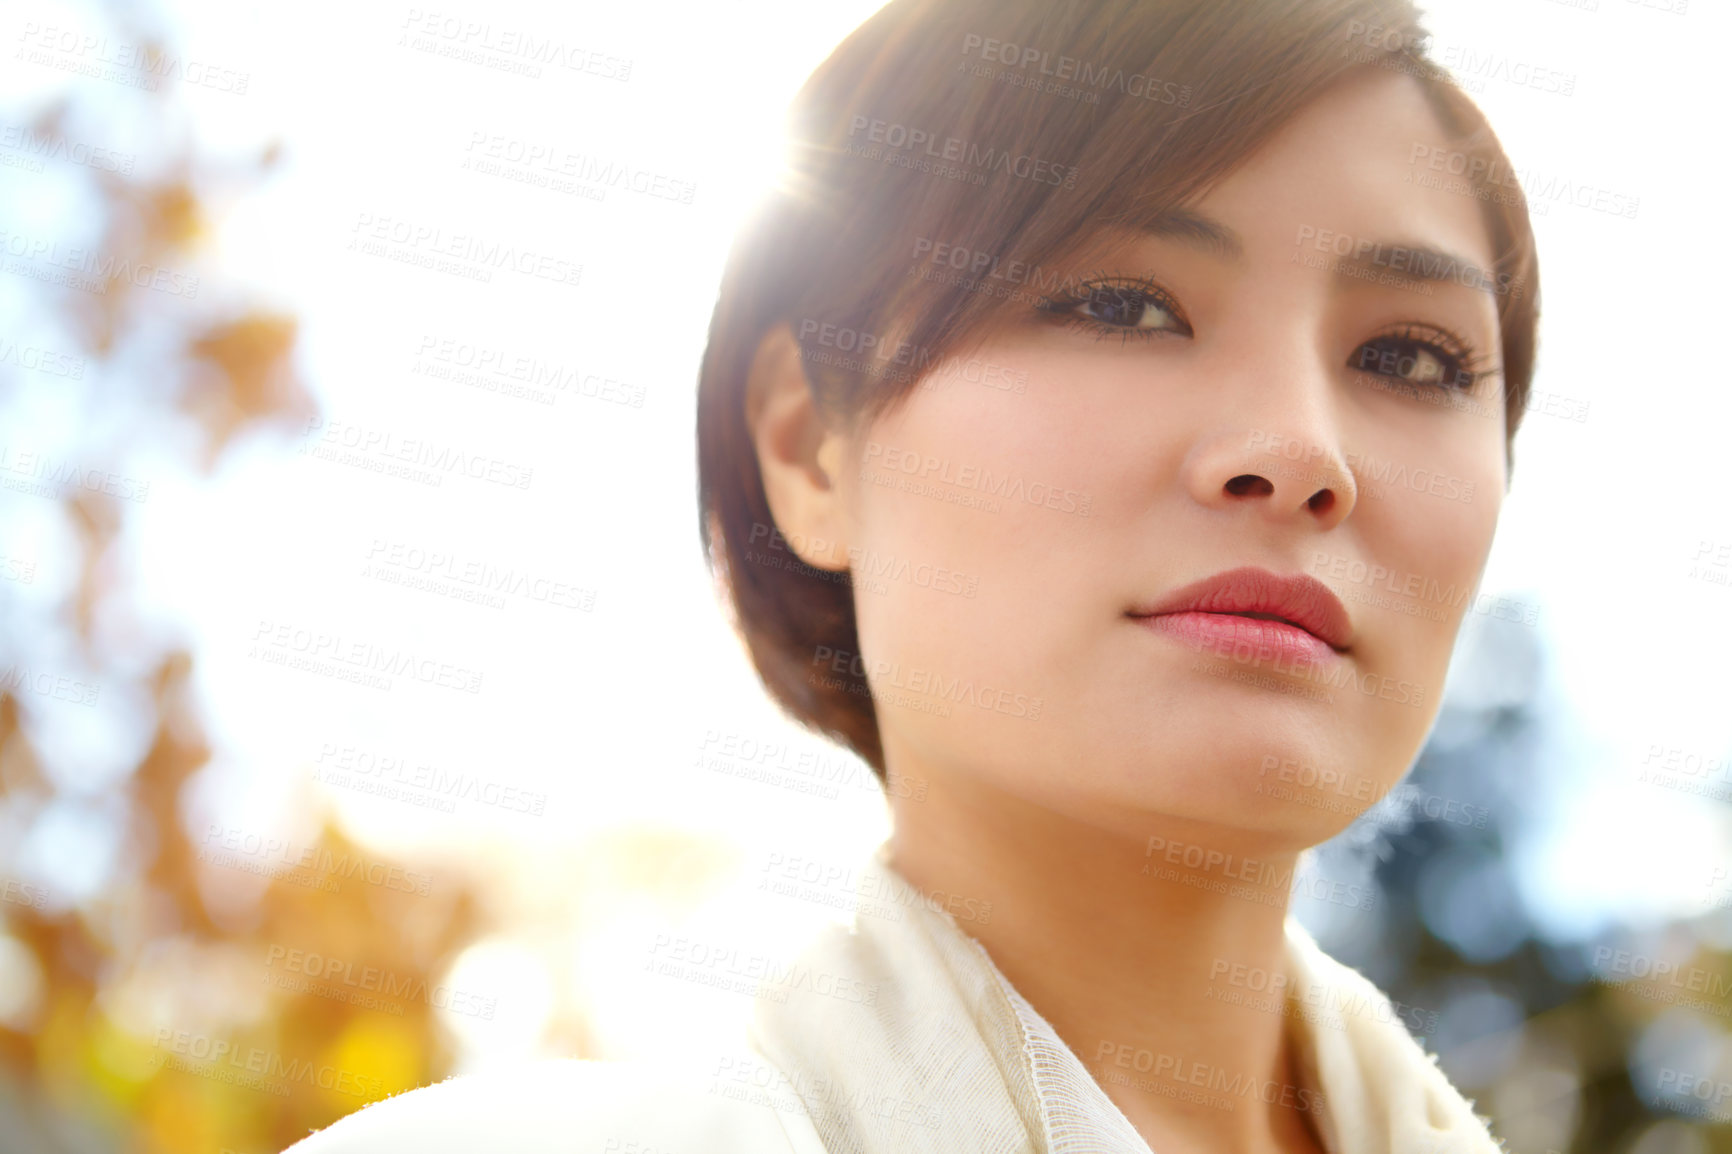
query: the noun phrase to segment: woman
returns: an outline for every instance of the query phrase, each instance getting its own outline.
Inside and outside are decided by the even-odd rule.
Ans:
[[[1336,833],[1402,778],[1431,728],[1456,634],[1490,548],[1534,361],[1538,273],[1525,205],[1491,183],[1509,164],[1477,109],[1424,60],[1424,35],[1407,0],[892,0],[815,71],[795,103],[796,172],[737,241],[713,318],[698,402],[703,541],[767,688],[793,715],[859,753],[887,786],[895,832],[853,886],[886,910],[816,940],[779,996],[762,1000],[748,1048],[700,1070],[557,1062],[507,1076],[460,1079],[372,1106],[294,1148],[307,1154],[386,1149],[840,1151],[1490,1151],[1499,1147],[1381,993],[1324,954],[1286,911],[1301,852]]]

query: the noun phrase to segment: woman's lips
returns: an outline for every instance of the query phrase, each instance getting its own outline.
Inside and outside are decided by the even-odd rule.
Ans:
[[[1275,672],[1290,671],[1294,665],[1313,665],[1340,659],[1340,654],[1326,642],[1306,630],[1287,622],[1225,613],[1182,611],[1131,618],[1139,624],[1189,643],[1195,648],[1213,650],[1221,657],[1236,660],[1251,668],[1266,667]]]
[[[1215,613],[1219,615],[1248,615],[1257,619],[1269,619],[1296,627],[1340,651],[1353,646],[1353,621],[1347,617],[1347,607],[1323,581],[1303,574],[1276,574],[1256,565],[1242,565],[1174,590],[1153,601],[1132,606],[1126,612],[1133,617],[1161,617],[1170,613]]]
[[[1189,642],[1194,649],[1213,649],[1218,656],[1232,658],[1236,663],[1280,672],[1335,659],[1352,646],[1352,622],[1338,596],[1319,580],[1304,574],[1281,574],[1256,566],[1242,566],[1199,580],[1127,610],[1127,615],[1161,632]]]

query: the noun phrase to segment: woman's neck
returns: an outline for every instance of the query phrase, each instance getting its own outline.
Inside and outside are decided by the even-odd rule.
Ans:
[[[1147,831],[1104,830],[988,788],[928,774],[924,800],[893,799],[892,864],[902,876],[952,910],[990,908],[990,917],[957,919],[1023,997],[1047,1020],[1154,1150],[1263,1154],[1322,1151],[1307,1113],[1322,1101],[1300,1078],[1298,1049],[1281,992],[1287,971],[1284,916],[1297,853],[1257,853],[1253,837],[1180,820],[1151,818]]]

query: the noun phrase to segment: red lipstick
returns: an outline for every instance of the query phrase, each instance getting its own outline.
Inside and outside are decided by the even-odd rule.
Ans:
[[[1253,653],[1268,653],[1312,664],[1349,648],[1354,632],[1342,601],[1320,581],[1306,575],[1281,575],[1260,567],[1241,567],[1195,582],[1157,600],[1131,607],[1126,615],[1151,628],[1200,644],[1227,650],[1249,644]]]

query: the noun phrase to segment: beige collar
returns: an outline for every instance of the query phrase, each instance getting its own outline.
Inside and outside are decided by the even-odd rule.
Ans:
[[[832,1154],[911,1154],[967,1151],[1075,1154],[1153,1154],[1129,1121],[1039,1013],[1021,997],[955,915],[936,908],[892,868],[886,842],[859,872],[860,907],[849,927],[826,928],[799,959],[807,974],[784,1002],[760,1002],[751,1031],[753,1047],[784,1073]],[[1304,1074],[1329,1154],[1497,1154],[1501,1146],[1397,1018],[1388,1000],[1363,976],[1328,957],[1291,916],[1286,923],[1291,985],[1286,1006],[1303,1054]],[[1165,1081],[1158,1092],[1256,1094],[1259,1089],[1169,1068],[1132,1074]]]

